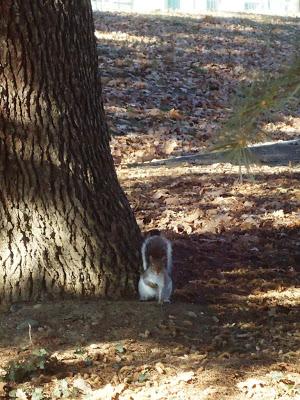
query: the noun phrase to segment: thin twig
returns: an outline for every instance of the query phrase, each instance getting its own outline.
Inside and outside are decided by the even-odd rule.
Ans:
[[[28,323],[28,328],[29,326],[28,332],[30,345],[33,346],[32,336],[31,332],[32,328],[30,323]]]

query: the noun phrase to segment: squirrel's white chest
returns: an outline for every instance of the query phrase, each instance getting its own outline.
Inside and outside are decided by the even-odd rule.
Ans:
[[[138,288],[139,293],[141,301],[142,300],[147,300],[153,298],[158,298],[159,288],[163,285],[162,278],[158,279],[160,277],[154,274],[150,276],[152,277],[147,278],[147,279],[146,283],[143,276],[140,277]]]
[[[138,288],[140,299],[144,301],[147,300],[156,299],[160,301],[169,302],[173,287],[172,283],[172,279],[168,276],[165,280],[163,274],[152,274],[145,279],[143,275],[140,278]]]

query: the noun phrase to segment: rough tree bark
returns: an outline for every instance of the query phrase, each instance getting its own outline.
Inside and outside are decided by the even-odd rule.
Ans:
[[[71,295],[85,296],[116,297],[135,293],[139,262],[140,233],[127,200],[118,183],[109,147],[109,138],[102,104],[91,5],[89,0],[5,0],[0,3],[0,302],[38,299],[44,294],[56,297]]]

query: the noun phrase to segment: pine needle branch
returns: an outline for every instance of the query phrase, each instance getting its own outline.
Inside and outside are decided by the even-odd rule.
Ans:
[[[242,89],[240,95],[236,97],[233,107],[233,114],[223,126],[215,143],[212,147],[212,151],[227,151],[227,158],[238,163],[241,167],[242,164],[246,166],[248,172],[251,164],[257,163],[248,146],[252,144],[266,139],[267,135],[266,131],[262,128],[263,122],[268,121],[271,112],[278,111],[288,104],[300,101],[300,56],[294,60],[291,66],[287,68],[276,77],[265,76],[248,87]]]

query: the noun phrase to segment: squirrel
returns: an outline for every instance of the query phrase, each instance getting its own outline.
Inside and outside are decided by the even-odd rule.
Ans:
[[[170,298],[173,290],[173,284],[171,276],[172,270],[172,246],[170,241],[163,236],[161,236],[159,230],[154,230],[149,234],[151,235],[144,240],[141,250],[142,254],[143,268],[144,272],[141,274],[138,287],[140,300],[144,301],[153,299],[157,299],[159,303],[170,302]]]

